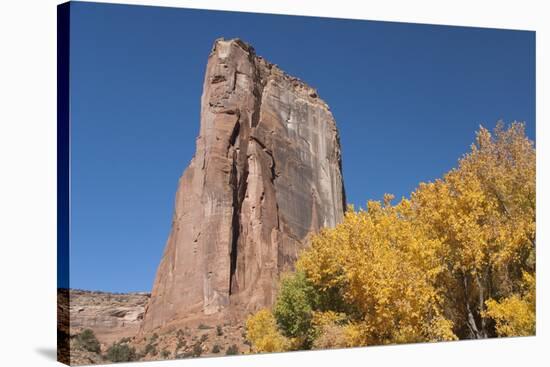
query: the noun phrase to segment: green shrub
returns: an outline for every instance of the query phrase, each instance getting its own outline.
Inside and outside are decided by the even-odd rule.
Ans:
[[[235,355],[239,354],[239,352],[238,348],[236,344],[232,344],[234,345],[229,346],[226,351],[226,355]]]
[[[203,330],[213,329],[212,328],[212,327],[201,323],[198,327],[198,329]]]
[[[197,357],[201,356],[202,352],[202,347],[200,343],[196,343],[193,347],[192,353],[191,356],[193,357]]]
[[[303,272],[297,272],[292,275],[284,276],[281,281],[280,291],[273,309],[273,314],[284,335],[288,337],[305,337],[311,328],[312,309],[316,300],[314,288],[310,285]]]
[[[201,343],[206,341],[208,338],[208,334],[203,334],[202,336],[201,334],[200,341]]]
[[[153,356],[157,355],[157,352],[156,345],[150,343],[145,346],[144,353],[145,355],[150,354]]]
[[[164,359],[168,358],[170,356],[170,352],[168,350],[164,349],[161,352],[161,357]]]
[[[219,353],[220,351],[220,346],[217,344],[215,344],[212,349],[212,353]]]
[[[218,336],[222,336],[223,334],[223,330],[221,325],[217,325],[216,328],[216,332]]]
[[[179,339],[176,347],[176,350],[178,350],[186,346],[187,344],[186,340],[184,339]]]
[[[135,348],[130,347],[126,344],[115,343],[107,350],[106,357],[109,361],[116,362],[127,362],[136,360],[136,355]]]
[[[125,343],[129,343],[131,340],[131,338],[129,337],[125,337],[121,339],[120,339],[118,343],[121,344]]]
[[[99,353],[100,351],[100,344],[96,337],[94,333],[91,329],[84,329],[79,335],[78,333],[77,339],[78,343],[85,349],[92,352]]]

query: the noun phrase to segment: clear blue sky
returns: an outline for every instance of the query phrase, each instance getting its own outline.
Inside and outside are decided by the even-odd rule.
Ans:
[[[421,182],[435,179],[456,165],[458,158],[468,150],[480,122],[492,129],[498,119],[526,121],[528,136],[535,140],[535,34],[531,32],[269,15],[118,5],[73,3],[71,11],[72,226],[70,287],[111,291],[149,291],[169,233],[178,179],[193,155],[199,127],[200,96],[207,58],[214,39],[239,37],[253,45],[259,54],[318,89],[320,95],[331,107],[340,131],[343,150],[343,169],[348,202],[363,207],[368,199],[381,199],[385,192],[405,197]]]

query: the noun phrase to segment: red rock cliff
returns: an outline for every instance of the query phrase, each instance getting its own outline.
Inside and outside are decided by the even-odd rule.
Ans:
[[[276,294],[278,277],[283,271],[292,269],[300,249],[305,246],[308,235],[326,226],[335,226],[343,217],[345,201],[341,167],[341,153],[337,128],[328,106],[318,96],[315,90],[256,55],[253,48],[241,40],[216,40],[209,58],[203,88],[200,133],[196,143],[196,153],[180,180],[176,197],[172,228],[155,280],[150,302],[145,314],[142,330],[148,331],[176,320],[183,320],[193,315],[219,315],[225,312],[244,313],[272,305]]]

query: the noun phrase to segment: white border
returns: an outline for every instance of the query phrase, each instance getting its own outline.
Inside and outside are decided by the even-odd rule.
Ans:
[[[0,366],[31,366],[54,365],[56,329],[56,272],[55,268],[56,204],[55,198],[56,178],[56,5],[59,1],[49,0],[23,1],[12,0],[1,2],[0,19],[0,247],[0,319]],[[365,348],[331,351],[306,352],[161,362],[163,366],[245,366],[318,365],[322,366],[374,364],[388,366],[400,364],[430,366],[528,365],[533,366],[541,365],[550,341],[548,321],[548,292],[541,292],[548,284],[549,260],[545,249],[548,223],[548,194],[542,189],[548,186],[548,166],[543,167],[544,157],[549,158],[544,121],[548,121],[548,113],[542,101],[548,101],[548,72],[543,67],[550,67],[550,36],[544,1],[470,1],[411,0],[370,2],[347,0],[330,1],[296,0],[188,0],[174,1],[138,1],[110,2],[284,14],[323,16],[346,18],[537,30],[537,200],[538,242],[537,256],[538,324],[536,337],[511,339]],[[161,366],[157,363],[142,363],[138,366]]]

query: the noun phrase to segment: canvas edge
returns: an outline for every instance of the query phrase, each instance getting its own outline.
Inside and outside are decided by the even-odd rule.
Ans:
[[[69,277],[70,205],[70,72],[70,1],[57,6],[57,360],[62,363],[70,365],[70,348]]]

